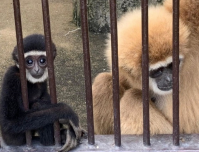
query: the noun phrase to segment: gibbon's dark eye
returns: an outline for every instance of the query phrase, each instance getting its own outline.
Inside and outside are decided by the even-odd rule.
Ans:
[[[172,65],[173,66],[171,62],[167,67],[170,69],[172,69]],[[182,60],[181,58],[179,61],[179,66],[181,64]]]
[[[47,65],[47,61],[45,56],[41,56],[37,61],[38,61],[38,63],[41,67],[45,67]]]
[[[40,58],[39,62],[42,64],[45,64],[46,63],[46,59],[44,58]]]
[[[29,67],[30,66],[33,64],[33,60],[29,58],[27,60],[26,58],[26,63]]]
[[[172,63],[170,63],[167,67],[170,69],[172,69]]]
[[[156,78],[161,76],[163,72],[164,68],[165,67],[160,67],[162,68],[159,68],[155,70],[151,70],[149,73],[150,77],[152,78]]]

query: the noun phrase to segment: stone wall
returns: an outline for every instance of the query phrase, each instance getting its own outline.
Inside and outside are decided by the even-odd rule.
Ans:
[[[88,0],[88,16],[89,30],[96,33],[105,33],[109,32],[110,19],[109,8],[109,0]],[[135,9],[141,5],[141,0],[117,0],[117,16],[119,17],[124,13],[131,10]],[[79,26],[80,24],[80,16],[79,1],[81,0],[73,0],[74,5],[73,18],[75,23]],[[162,1],[164,0],[149,0],[149,4],[151,5],[155,5],[162,4]]]

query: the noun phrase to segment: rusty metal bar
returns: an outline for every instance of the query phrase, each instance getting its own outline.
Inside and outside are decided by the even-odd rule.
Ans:
[[[179,0],[173,0],[173,144],[177,146],[179,145]]]
[[[46,49],[45,47],[47,54],[48,71],[49,79],[49,85],[51,98],[51,102],[52,104],[56,104],[57,103],[56,86],[55,82],[54,67],[54,62],[52,48],[51,32],[50,23],[49,7],[48,0],[42,0],[42,4],[43,18],[44,29],[45,37],[45,43]],[[60,145],[61,144],[60,133],[60,128],[59,123],[57,120],[54,124],[54,131],[55,143],[56,145]]]
[[[23,38],[22,30],[21,19],[20,8],[20,4],[19,0],[13,0],[14,15],[15,23],[16,33],[17,45],[19,60],[20,75],[21,85],[22,97],[24,108],[26,111],[29,110],[28,94],[27,87],[26,73],[25,66],[24,55]],[[31,135],[30,131],[27,131],[26,134],[26,141],[27,145],[31,146]]]
[[[149,112],[149,63],[148,46],[148,0],[142,0],[142,89],[143,107],[143,141],[144,145],[150,145],[150,136]]]
[[[83,46],[84,60],[84,66],[85,82],[86,98],[87,116],[88,135],[88,143],[92,145],[95,144],[94,134],[94,130],[93,113],[93,108],[92,93],[92,89],[91,72],[90,58],[89,45],[88,28],[87,11],[87,0],[80,0],[81,21],[82,35]]]
[[[114,118],[114,129],[115,145],[117,146],[121,146],[121,135],[120,118],[120,110],[119,93],[119,78],[118,61],[118,45],[117,28],[117,22],[116,5],[116,0],[110,0],[110,17],[111,23],[110,21],[111,27],[111,38],[112,56],[112,71],[113,89],[113,100]]]

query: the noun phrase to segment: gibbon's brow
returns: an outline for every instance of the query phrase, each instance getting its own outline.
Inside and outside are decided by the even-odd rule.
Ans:
[[[26,58],[28,56],[39,56],[43,55],[46,56],[46,52],[44,51],[33,51],[35,50],[28,52],[24,53],[24,57]]]
[[[169,57],[164,61],[157,62],[156,64],[150,65],[149,70],[150,72],[152,70],[153,71],[161,67],[166,67],[170,64],[172,63],[172,56]],[[185,57],[183,55],[179,55],[180,62],[183,58]]]

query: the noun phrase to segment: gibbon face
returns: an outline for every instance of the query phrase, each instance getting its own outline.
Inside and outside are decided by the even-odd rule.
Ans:
[[[154,92],[162,95],[167,94],[172,92],[172,34],[173,30],[172,25],[172,15],[165,8],[160,6],[161,7],[150,7],[149,14],[148,26],[149,44],[149,61],[150,89]],[[135,10],[124,15],[120,20],[118,24],[118,48],[119,68],[125,71],[134,79],[141,82],[141,78],[142,66],[141,68],[142,60],[142,31],[141,14],[140,10]],[[180,29],[179,33],[180,37],[180,54],[179,58],[181,62],[185,57],[188,51],[188,38],[190,33],[187,27],[180,21]],[[107,48],[105,53],[108,60],[109,65],[111,68],[111,42],[110,38],[107,42]]]
[[[157,64],[153,65],[150,66],[149,73],[149,84],[152,91],[153,89],[153,92],[158,94],[161,95],[165,95],[171,93],[172,93],[173,80],[172,79],[172,57],[169,57],[165,62],[161,62]],[[179,57],[180,61],[179,65],[181,68],[183,60],[183,56],[181,54]]]
[[[48,77],[47,65],[46,52],[42,51],[31,51],[26,53],[25,52],[24,58],[25,56],[26,73],[26,77],[28,81],[33,83],[44,82]]]
[[[35,83],[40,83],[45,81],[48,77],[47,60],[45,43],[45,39],[43,35],[39,34],[32,34],[23,39],[24,50],[24,54],[26,70],[26,77],[29,82],[34,84]],[[17,67],[19,68],[19,64],[18,49],[16,45],[15,47],[12,54],[13,60],[14,60]],[[55,60],[56,54],[56,47],[54,43],[52,41],[52,49],[53,57]]]

